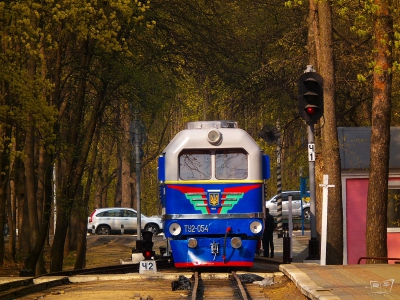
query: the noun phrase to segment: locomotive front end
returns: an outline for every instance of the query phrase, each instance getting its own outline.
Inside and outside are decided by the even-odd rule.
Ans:
[[[261,236],[263,228],[263,209],[264,181],[269,175],[269,161],[252,138],[244,131],[238,128],[236,122],[226,121],[213,121],[211,122],[196,122],[188,123],[187,128],[176,135],[160,156],[159,165],[160,194],[163,208],[164,232],[170,243],[174,262],[176,267],[222,266],[252,267],[257,243]]]

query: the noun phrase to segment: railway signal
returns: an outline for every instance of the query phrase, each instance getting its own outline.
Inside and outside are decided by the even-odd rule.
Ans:
[[[313,72],[307,72],[302,74],[299,78],[298,83],[298,108],[300,117],[304,119],[307,123],[316,124],[321,117],[323,116],[324,112],[323,89],[323,80],[320,74]]]
[[[155,256],[155,252],[153,250],[153,246],[154,244],[152,240],[153,233],[150,231],[143,231],[142,234],[142,239],[143,237],[142,244],[142,253],[146,261],[147,260],[151,259]]]
[[[315,175],[315,145],[314,126],[323,115],[324,113],[323,84],[323,79],[320,74],[316,73],[312,65],[308,65],[306,71],[298,78],[298,109],[300,117],[306,121],[307,125],[308,144],[309,154],[309,176],[310,198],[310,224],[311,238],[309,241],[309,255],[307,260],[319,260],[319,243],[317,238],[316,223],[316,198]]]

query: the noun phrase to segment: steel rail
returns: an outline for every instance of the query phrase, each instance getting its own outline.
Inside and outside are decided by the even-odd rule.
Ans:
[[[240,292],[241,296],[243,300],[248,300],[247,294],[245,289],[240,279],[237,275],[235,271],[232,271],[232,275],[234,279],[235,279]]]
[[[195,273],[194,271],[194,282],[192,292],[192,298],[190,299],[195,300],[196,300],[197,296],[197,292],[199,285],[199,278],[197,270]]]
[[[70,284],[68,277],[77,275],[100,274],[114,274],[137,273],[139,272],[139,264],[127,264],[123,265],[115,265],[75,270],[69,270],[44,274],[34,277],[27,278],[21,277],[21,280],[0,284],[0,300],[9,300],[19,298],[35,292],[42,291],[54,287]],[[157,261],[157,269],[166,269],[172,266],[170,262],[166,260]],[[56,276],[62,278],[41,283],[34,283],[35,279],[44,278],[43,277]]]

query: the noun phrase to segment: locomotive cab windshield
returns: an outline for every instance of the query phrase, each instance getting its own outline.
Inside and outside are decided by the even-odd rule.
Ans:
[[[183,150],[179,156],[179,178],[182,180],[202,180],[221,179],[219,180],[247,179],[248,173],[248,153],[243,149],[237,149],[207,150]]]

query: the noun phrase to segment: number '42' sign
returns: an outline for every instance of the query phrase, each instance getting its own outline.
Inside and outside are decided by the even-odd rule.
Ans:
[[[152,274],[157,273],[157,269],[155,260],[143,260],[145,261],[141,261],[140,264],[139,273],[142,274],[147,274],[151,273]]]

